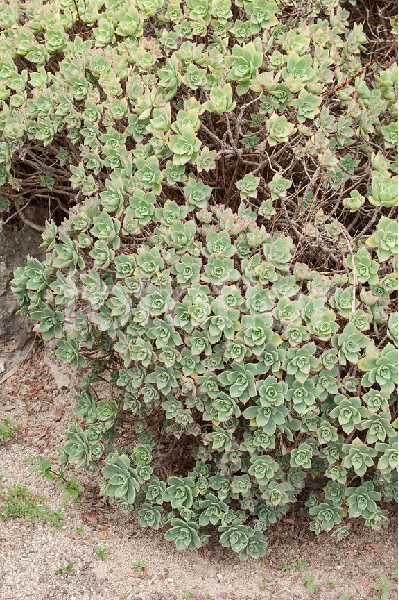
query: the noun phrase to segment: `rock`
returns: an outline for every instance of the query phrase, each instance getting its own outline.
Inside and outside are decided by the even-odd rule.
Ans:
[[[10,372],[15,369],[26,356],[34,336],[32,332],[32,323],[24,317],[17,314],[18,304],[10,289],[10,284],[15,268],[24,264],[27,256],[41,258],[43,253],[40,247],[41,237],[39,233],[25,226],[21,230],[14,227],[5,227],[0,234],[0,359],[0,382],[5,380]]]
[[[58,389],[66,388],[71,389],[76,385],[76,370],[73,368],[58,360],[53,351],[50,345],[46,347],[44,354],[44,362],[49,369],[51,374]]]

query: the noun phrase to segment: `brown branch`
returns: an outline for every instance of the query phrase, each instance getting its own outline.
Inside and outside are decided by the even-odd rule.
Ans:
[[[226,146],[219,137],[215,134],[203,123],[201,123],[201,127],[207,134],[210,137],[221,147],[223,148]]]

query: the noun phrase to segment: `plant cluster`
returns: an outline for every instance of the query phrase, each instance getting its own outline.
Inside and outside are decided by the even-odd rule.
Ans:
[[[56,528],[61,528],[63,515],[61,511],[52,511],[43,503],[43,499],[35,497],[29,488],[19,485],[14,485],[5,490],[0,492],[0,522],[19,518],[26,519],[33,522],[39,522],[49,524]]]
[[[84,489],[75,479],[67,479],[62,469],[58,471],[54,469],[50,461],[42,456],[38,455],[31,458],[30,462],[32,467],[33,473],[42,477],[47,481],[55,485],[63,494],[62,501],[63,508],[74,501],[79,501]]]
[[[11,421],[9,417],[6,417],[0,421],[0,445],[4,444],[11,440],[18,431],[18,427],[14,425]]]
[[[50,222],[43,235],[45,261],[30,260],[15,272],[12,287],[24,314],[29,315],[45,342],[56,340],[58,357],[84,371],[74,422],[61,455],[62,461],[101,471],[103,495],[126,510],[135,509],[141,527],[166,528],[165,536],[180,549],[198,549],[216,532],[221,545],[239,553],[241,558],[262,556],[266,549],[265,531],[299,501],[312,479],[321,487],[306,500],[312,530],[344,535],[346,518],[363,518],[368,526],[379,527],[387,520],[380,501],[394,499],[397,452],[395,409],[397,318],[395,310],[397,232],[394,214],[396,199],[396,68],[390,63],[373,74],[363,63],[367,35],[337,0],[305,2],[305,8],[288,0],[135,0],[53,0],[11,4],[16,10],[0,10],[1,86],[2,94],[0,168],[6,190],[19,185],[12,175],[13,157],[35,144],[56,148],[60,134],[74,151],[59,147],[55,160],[71,169],[70,185],[83,200],[60,227]]]

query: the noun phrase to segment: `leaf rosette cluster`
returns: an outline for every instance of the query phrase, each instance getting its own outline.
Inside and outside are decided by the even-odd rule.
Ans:
[[[381,503],[394,497],[397,449],[394,403],[397,380],[397,314],[395,309],[397,233],[394,211],[396,178],[394,151],[396,70],[391,65],[365,78],[361,64],[367,37],[337,0],[313,2],[306,16],[289,17],[293,2],[246,0],[65,0],[14,2],[0,8],[0,184],[10,198],[20,184],[12,171],[19,154],[29,147],[54,149],[51,175],[55,182],[61,164],[81,201],[62,224],[49,223],[43,235],[45,260],[30,259],[15,272],[11,286],[24,314],[29,316],[45,342],[55,341],[59,358],[82,370],[82,387],[61,459],[101,472],[103,495],[126,510],[136,510],[140,526],[166,530],[166,537],[180,549],[199,549],[215,531],[221,544],[245,558],[262,556],[266,550],[266,530],[307,493],[310,478],[322,484],[307,501],[312,530],[341,536],[347,518],[363,518],[368,527],[380,527],[387,520]],[[160,450],[175,437],[186,453],[181,465],[159,470]],[[132,447],[118,447],[120,428],[132,427]],[[53,195],[63,189],[56,181]]]

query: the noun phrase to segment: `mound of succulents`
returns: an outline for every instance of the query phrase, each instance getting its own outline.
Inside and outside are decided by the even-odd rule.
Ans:
[[[395,394],[397,375],[396,253],[396,68],[391,62],[373,72],[363,58],[368,37],[337,0],[306,2],[263,0],[64,0],[16,2],[0,7],[0,179],[7,199],[21,186],[12,169],[30,151],[33,163],[53,157],[44,182],[54,199],[64,188],[65,169],[78,203],[62,224],[49,223],[43,235],[46,260],[29,259],[15,274],[12,286],[23,312],[33,320],[43,341],[55,343],[59,357],[82,371],[81,389],[60,460],[89,468],[101,478],[102,494],[123,509],[134,511],[141,526],[162,529],[178,549],[197,549],[217,534],[220,544],[246,557],[261,557],[266,549],[266,530],[297,504],[306,506],[311,529],[341,538],[349,532],[351,518],[359,518],[376,529],[388,522],[383,503],[395,499],[397,451]]]

